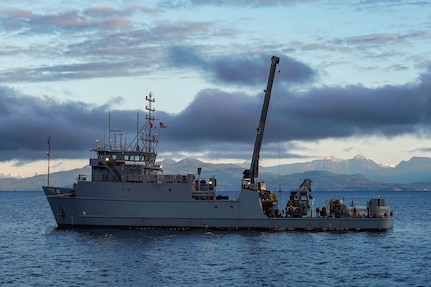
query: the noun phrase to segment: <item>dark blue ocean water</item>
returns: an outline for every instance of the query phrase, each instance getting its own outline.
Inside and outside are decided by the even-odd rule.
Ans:
[[[320,286],[431,286],[431,192],[389,192],[380,194],[394,210],[395,224],[393,231],[383,232],[290,232],[222,231],[195,230],[189,231],[154,230],[82,229],[74,230],[58,230],[49,206],[41,191],[31,192],[0,192],[0,286]],[[350,192],[334,194],[315,192],[315,197],[328,199],[344,196],[347,203],[353,198],[359,205],[377,194]]]

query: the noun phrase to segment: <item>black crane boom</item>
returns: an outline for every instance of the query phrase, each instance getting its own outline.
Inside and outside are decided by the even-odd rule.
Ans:
[[[251,184],[250,187],[253,189],[257,190],[257,183],[259,163],[260,151],[262,143],[266,121],[270,99],[276,68],[279,63],[280,58],[276,56],[272,56],[270,70],[266,89],[264,90],[265,94],[264,100],[262,108],[261,116],[257,130],[257,132],[251,164],[249,169],[243,172],[243,179],[249,179]]]

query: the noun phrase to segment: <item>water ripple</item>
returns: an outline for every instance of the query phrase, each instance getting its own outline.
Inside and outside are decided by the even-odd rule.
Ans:
[[[79,229],[71,230],[56,229],[51,211],[41,192],[0,192],[1,207],[0,246],[0,286],[204,286],[408,286],[427,286],[430,281],[431,268],[430,235],[431,227],[429,221],[431,193],[405,192],[384,194],[387,201],[396,212],[395,228],[388,232],[272,232],[240,231],[236,232],[197,230],[184,231],[154,230]],[[371,194],[354,193],[355,200],[364,202]]]

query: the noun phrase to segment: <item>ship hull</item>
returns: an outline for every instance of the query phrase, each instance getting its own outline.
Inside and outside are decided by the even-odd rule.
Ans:
[[[182,196],[186,194],[186,187],[176,186],[176,192],[169,188],[145,189],[134,190],[134,185],[121,185],[121,190],[116,190],[110,185],[101,191],[92,189],[90,182],[78,189],[45,187],[43,188],[59,227],[77,226],[141,228],[176,228],[180,229],[197,228],[222,229],[234,230],[247,229],[323,231],[352,230],[356,231],[365,230],[388,230],[393,228],[393,216],[373,217],[356,217],[340,218],[318,217],[269,217],[263,214],[260,200],[256,191],[250,190],[242,190],[238,200],[197,200]],[[174,200],[163,200],[166,192],[175,192],[179,196]]]

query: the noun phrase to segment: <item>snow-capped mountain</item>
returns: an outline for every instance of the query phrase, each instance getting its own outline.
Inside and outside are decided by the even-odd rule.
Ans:
[[[401,183],[424,182],[431,181],[431,158],[421,157],[414,157],[407,161],[402,161],[396,167],[382,166],[360,154],[351,159],[341,159],[333,156],[325,158],[321,160],[315,160],[310,162],[289,164],[279,166],[261,168],[262,171],[271,172],[276,172],[280,171],[281,174],[285,174],[300,173],[308,171],[325,171],[340,174],[352,175],[353,174],[361,174],[372,180],[380,182],[397,183]]]

